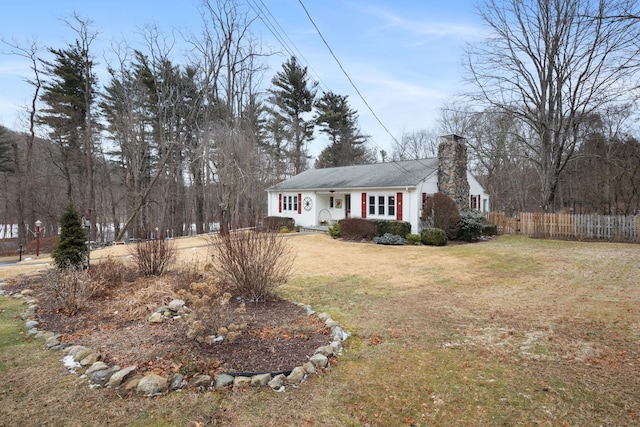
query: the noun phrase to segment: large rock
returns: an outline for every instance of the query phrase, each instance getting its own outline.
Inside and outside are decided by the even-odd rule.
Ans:
[[[325,357],[329,357],[333,355],[334,354],[334,350],[333,349],[330,345],[326,345],[318,348],[315,350],[314,354],[321,354],[325,356]]]
[[[178,312],[185,304],[185,301],[180,299],[174,299],[168,304],[168,308],[172,311],[174,312]]]
[[[118,371],[114,373],[111,377],[109,381],[109,387],[113,388],[117,388],[130,378],[135,375],[137,367],[133,365]]]
[[[325,356],[321,354],[314,354],[309,360],[311,363],[317,367],[323,368],[327,366],[328,364],[328,358]]]
[[[208,375],[201,374],[195,376],[190,380],[189,385],[193,388],[197,389],[206,390],[211,386],[211,377]]]
[[[109,369],[108,365],[101,361],[100,362],[96,362],[91,365],[85,373],[88,377],[92,374],[97,371],[105,370]]]
[[[284,387],[286,380],[286,376],[283,374],[279,374],[274,377],[268,382],[269,387],[270,387],[275,390],[279,390],[283,387]]]
[[[250,377],[242,376],[237,376],[234,378],[233,385],[234,389],[237,388],[246,388],[250,386],[251,384],[251,379]]]
[[[304,379],[306,374],[304,369],[302,366],[298,366],[293,369],[291,373],[287,376],[287,383],[292,384],[297,384],[301,383]]]
[[[167,384],[167,380],[166,378],[156,374],[151,374],[143,377],[138,384],[136,390],[137,394],[148,396],[153,396],[162,394],[166,390]]]
[[[223,374],[216,374],[214,378],[215,382],[215,390],[219,390],[230,385],[234,383],[234,377],[230,375],[222,373]]]
[[[187,384],[185,380],[183,375],[179,373],[174,373],[171,378],[169,387],[169,391],[174,391],[179,390],[186,386]]]
[[[251,379],[251,386],[256,386],[258,387],[267,385],[268,383],[271,379],[272,378],[270,373],[264,373],[266,374],[262,374],[254,375]]]
[[[89,379],[90,383],[101,387],[105,386],[109,381],[112,375],[113,375],[113,371],[109,369],[99,370],[94,372],[90,374]]]

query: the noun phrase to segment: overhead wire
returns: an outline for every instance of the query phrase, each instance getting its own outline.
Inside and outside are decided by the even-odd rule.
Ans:
[[[312,67],[309,62],[291,39],[284,28],[280,24],[263,0],[248,0],[249,5],[258,16],[265,26],[282,46],[289,55],[300,58],[302,62],[310,69],[317,79],[318,84],[322,86],[326,89],[326,86],[318,74]],[[343,66],[310,14],[302,0],[298,0],[305,13],[323,42],[347,79],[367,108],[376,120],[396,144],[400,144],[375,112],[367,101]],[[414,176],[412,172],[408,170],[396,161],[390,160],[391,163],[405,173]],[[366,140],[379,151],[384,151],[370,135]]]
[[[355,84],[350,76],[347,72],[320,30],[307,9],[302,0],[298,0],[305,13],[323,42],[329,51],[341,70],[348,80],[351,85],[367,108],[376,120],[391,138],[395,143],[399,145],[399,143],[393,134],[389,130],[372,108],[361,92]],[[392,163],[409,175],[413,176],[413,173],[402,166],[398,164],[398,162],[391,160]],[[380,151],[382,151],[381,147],[370,137],[367,139]]]

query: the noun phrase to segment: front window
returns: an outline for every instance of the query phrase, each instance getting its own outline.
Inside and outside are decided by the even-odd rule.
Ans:
[[[396,195],[369,195],[368,198],[368,214],[372,216],[383,217],[395,217],[396,213]]]
[[[379,196],[378,199],[378,215],[384,215],[385,213],[385,197],[383,196]]]

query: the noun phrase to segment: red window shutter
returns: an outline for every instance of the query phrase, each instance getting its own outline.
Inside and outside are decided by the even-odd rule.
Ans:
[[[403,193],[399,191],[396,195],[396,220],[398,221],[402,221],[403,219],[403,206],[402,208],[403,202]]]
[[[278,196],[279,199],[278,204],[278,212],[281,213],[282,211],[282,203],[283,203],[282,199],[282,195],[281,192]]]
[[[301,214],[302,210],[302,202],[301,193],[298,193],[298,214]]]
[[[366,193],[362,193],[361,198],[362,203],[361,210],[361,216],[362,218],[366,218],[367,212],[367,195]]]
[[[424,192],[422,194],[422,205],[420,206],[424,207],[425,202],[426,203],[427,198],[427,194],[428,193]]]

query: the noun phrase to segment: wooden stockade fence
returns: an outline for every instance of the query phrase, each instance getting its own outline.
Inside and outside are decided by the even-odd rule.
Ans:
[[[515,217],[509,217],[501,212],[490,212],[486,215],[489,223],[497,225],[498,234],[518,234],[531,237],[579,240],[600,240],[616,242],[640,242],[640,215],[630,216],[568,214],[548,213],[520,213]]]

